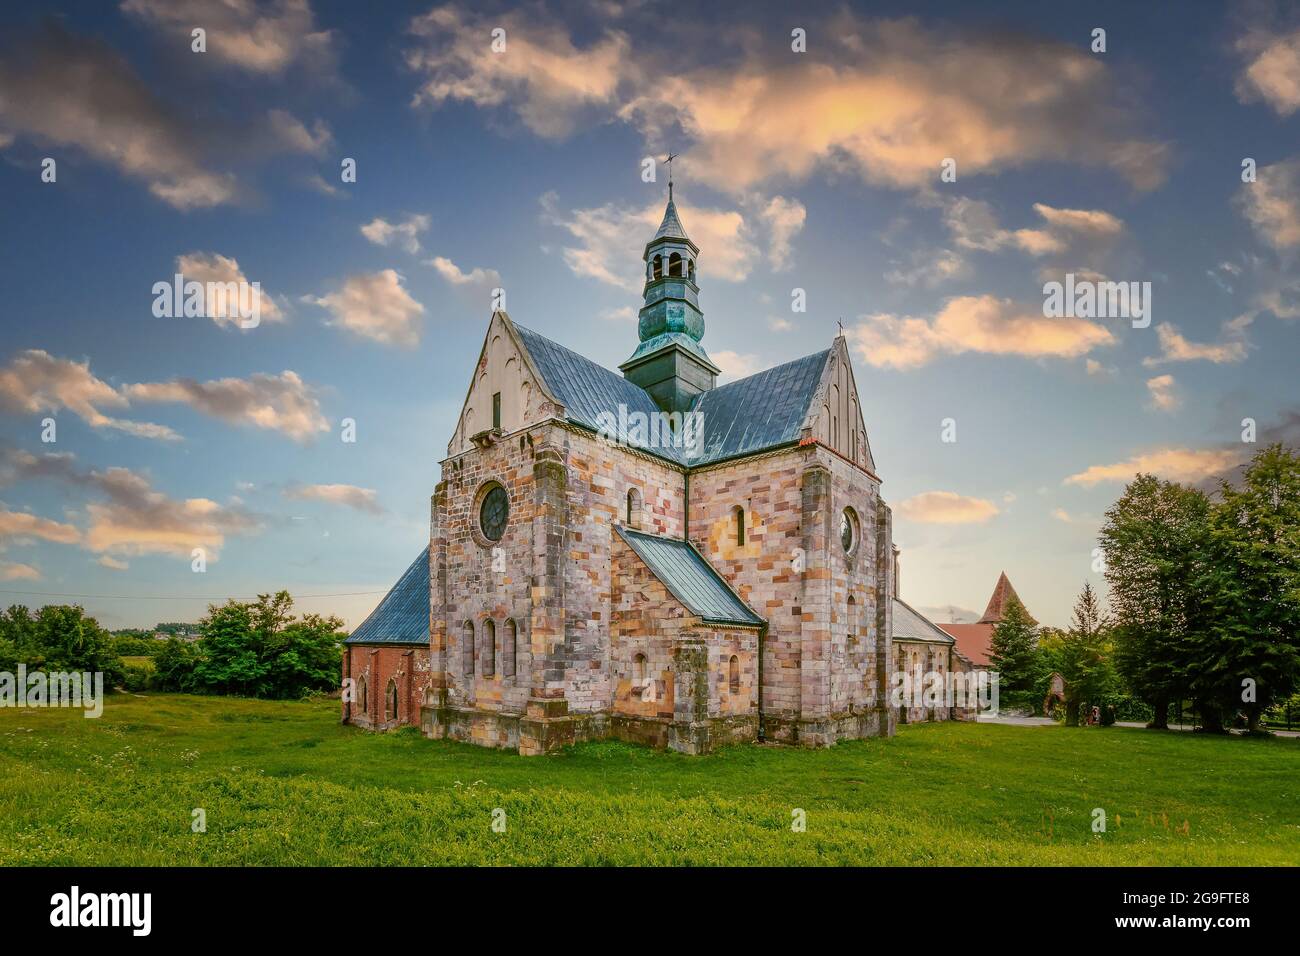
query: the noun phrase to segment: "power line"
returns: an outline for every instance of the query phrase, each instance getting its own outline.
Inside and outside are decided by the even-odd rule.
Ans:
[[[0,589],[0,594],[9,594],[45,597],[63,597],[105,599],[201,601],[209,603],[233,599],[244,600],[251,600],[255,597],[243,597],[232,595],[217,597],[170,595],[93,594],[89,593],[32,591],[12,589]],[[324,593],[319,594],[291,595],[294,600],[384,594],[418,589],[413,587],[396,587],[382,590]]]

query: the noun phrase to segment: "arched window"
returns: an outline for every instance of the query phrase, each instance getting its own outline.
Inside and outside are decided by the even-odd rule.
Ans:
[[[633,682],[638,685],[642,685],[646,682],[647,662],[646,654],[641,653],[637,653],[634,658],[633,662],[632,675]]]
[[[663,274],[663,263],[661,255],[656,255],[652,261],[652,275],[655,280],[662,278]]]
[[[638,489],[634,488],[630,488],[627,494],[626,511],[626,523],[629,527],[636,528],[640,528],[642,502],[641,495]]]
[[[513,619],[507,619],[504,624],[504,629],[502,645],[503,669],[503,677],[514,678],[517,672],[517,625]]]
[[[462,675],[472,677],[475,671],[475,635],[474,626],[471,621],[466,620],[463,626],[462,645],[461,649],[462,655]]]
[[[735,527],[736,541],[737,546],[745,546],[745,513],[742,507],[736,506],[733,511]]]
[[[368,712],[367,682],[365,677],[361,676],[357,681],[355,694],[358,710],[363,714]]]
[[[693,259],[688,260],[688,277],[691,281],[695,281],[695,264]]]
[[[681,277],[683,274],[682,257],[679,253],[675,252],[670,254],[668,261],[669,276],[674,277]]]
[[[740,690],[740,667],[737,655],[732,655],[729,664],[729,687],[730,693],[734,695],[739,694]]]
[[[390,679],[387,687],[386,696],[386,717],[390,720],[398,720],[398,696],[397,687],[395,681]]]
[[[854,595],[848,596],[848,635],[851,640],[856,640],[858,633],[857,604]]]
[[[482,668],[483,676],[488,677],[495,676],[496,654],[496,629],[495,622],[489,618],[484,621],[483,631]]]

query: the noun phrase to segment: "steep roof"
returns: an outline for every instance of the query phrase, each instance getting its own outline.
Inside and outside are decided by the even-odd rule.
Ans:
[[[670,198],[667,204],[662,222],[653,239],[671,238],[689,240],[682,224],[674,201]]]
[[[701,413],[704,432],[701,455],[690,460],[690,464],[697,465],[759,451],[798,440],[831,351],[827,349],[701,393],[692,405],[692,411]]]
[[[1003,571],[999,577],[985,611],[978,623],[985,624],[995,624],[1002,620],[1011,598],[1014,598],[1023,605],[1006,575]],[[1036,626],[1038,622],[1030,616],[1029,621]]]
[[[429,555],[427,546],[409,567],[366,619],[345,640],[345,644],[428,644],[429,638],[430,589]]]
[[[759,452],[798,440],[832,350],[826,349],[699,394],[690,411],[701,413],[703,433],[699,455],[688,455],[688,448],[663,445],[642,448],[647,452],[680,465],[693,467],[732,457]],[[617,415],[621,404],[628,412],[656,416],[662,411],[647,392],[618,374],[536,332],[510,320],[547,389],[564,405],[568,419],[599,433],[602,413],[619,420],[620,441],[636,446],[626,433],[627,422]]]
[[[893,627],[892,640],[897,641],[906,641],[936,643],[951,645],[955,643],[953,637],[902,600],[896,597],[893,599]]]
[[[620,404],[632,413],[658,414],[660,410],[648,393],[619,374],[608,369],[526,327],[511,321],[546,386],[563,405],[570,420],[596,431],[601,430],[600,413],[609,413],[617,418]],[[676,449],[645,449],[674,461],[678,460]],[[627,435],[620,433],[620,439],[626,439]]]
[[[957,651],[978,667],[986,667],[990,665],[988,654],[990,649],[994,625],[986,623],[975,623],[973,624],[942,624],[936,625],[955,639]]]
[[[693,614],[708,622],[749,626],[760,626],[764,620],[753,612],[721,576],[689,542],[652,535],[615,525],[618,534],[674,596]]]

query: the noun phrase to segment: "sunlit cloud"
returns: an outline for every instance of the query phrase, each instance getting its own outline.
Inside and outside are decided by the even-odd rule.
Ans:
[[[381,514],[383,510],[378,503],[376,490],[347,484],[296,484],[284,489],[284,497],[297,500],[317,501],[344,506],[372,514]]]
[[[1242,460],[1243,452],[1233,449],[1203,449],[1167,448],[1140,454],[1116,463],[1091,466],[1064,479],[1065,484],[1090,486],[1106,482],[1128,482],[1140,473],[1149,473],[1168,480],[1182,482],[1194,482],[1225,473]]]
[[[872,366],[903,369],[919,367],[943,355],[955,355],[969,352],[1032,358],[1075,358],[1116,341],[1107,328],[1083,318],[1046,318],[1039,309],[1026,308],[990,295],[949,298],[934,319],[879,314],[864,316],[844,333],[863,361]]]
[[[402,276],[394,269],[385,269],[375,273],[353,275],[344,280],[339,290],[320,297],[306,296],[305,300],[329,310],[333,317],[329,324],[380,343],[410,348],[417,346],[421,335],[420,322],[425,307],[412,298],[404,286]]]
[[[995,503],[986,499],[964,496],[950,491],[932,491],[916,495],[901,502],[896,507],[898,514],[905,519],[922,523],[939,524],[984,524],[999,514],[1000,510]]]

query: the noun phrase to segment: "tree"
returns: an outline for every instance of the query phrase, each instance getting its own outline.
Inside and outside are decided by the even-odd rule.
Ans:
[[[1168,704],[1189,690],[1188,649],[1193,615],[1200,599],[1195,586],[1207,554],[1209,500],[1202,492],[1140,473],[1108,512],[1100,534],[1115,621],[1116,667],[1134,695],[1148,702],[1155,711],[1151,727],[1166,728]]]
[[[1100,702],[1113,691],[1114,674],[1110,659],[1109,632],[1110,622],[1089,582],[1085,582],[1084,588],[1075,603],[1070,627],[1061,636],[1054,655],[1054,665],[1065,681],[1066,723],[1069,727],[1077,725],[1081,706],[1087,703]]]
[[[188,692],[196,688],[195,670],[199,660],[197,649],[190,643],[172,637],[160,642],[161,647],[155,652],[153,685],[159,690],[178,692]]]
[[[112,635],[78,605],[46,605],[33,614],[24,606],[12,606],[0,616],[0,670],[15,671],[20,663],[31,669],[41,669],[47,672],[78,672],[103,673],[107,687],[114,687],[124,678],[124,664],[114,648]]]
[[[1295,691],[1300,675],[1300,456],[1278,444],[1260,450],[1242,475],[1240,488],[1223,481],[1210,517],[1209,554],[1197,583],[1201,601],[1200,625],[1190,638],[1192,684],[1205,713],[1232,715],[1244,709],[1250,733],[1258,732],[1261,713]]]
[[[1038,682],[1041,669],[1041,661],[1038,653],[1036,628],[1026,610],[1019,600],[1013,597],[1007,603],[1001,621],[994,627],[988,656],[993,668],[999,675],[999,693],[1015,704],[1026,704]]]
[[[310,690],[326,690],[338,685],[343,622],[338,618],[310,614],[296,620],[291,613],[293,602],[288,592],[280,591],[273,595],[264,594],[251,604],[232,600],[221,606],[212,605],[200,625],[199,658],[194,668],[194,686],[211,692],[275,698],[298,697]]]

